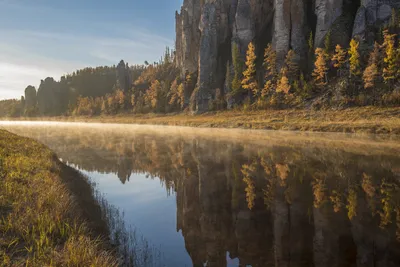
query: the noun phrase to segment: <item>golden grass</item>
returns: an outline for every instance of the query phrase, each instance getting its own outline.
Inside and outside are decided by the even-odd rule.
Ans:
[[[360,133],[393,134],[400,134],[400,107],[391,108],[373,107],[359,107],[340,110],[322,110],[318,111],[308,110],[277,110],[255,111],[231,111],[211,112],[199,115],[193,115],[181,113],[177,114],[147,114],[143,115],[123,114],[112,116],[84,117],[68,117],[24,118],[20,120],[38,120],[61,121],[90,122],[118,123],[163,125],[178,126],[232,128],[259,129],[302,131],[337,132]]]
[[[50,150],[33,140],[20,137],[0,129],[0,266],[116,266],[117,262],[113,254],[107,251],[103,242],[100,238],[96,238],[89,230],[80,211],[79,203],[70,191],[70,185],[66,184],[62,177],[65,165],[61,164]]]

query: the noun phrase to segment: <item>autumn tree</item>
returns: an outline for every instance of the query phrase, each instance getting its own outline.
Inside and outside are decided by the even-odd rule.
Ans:
[[[161,91],[161,84],[158,80],[154,80],[156,81],[153,81],[150,87],[146,92],[145,98],[146,100],[146,104],[150,106],[152,109],[156,109],[157,108],[159,95]]]
[[[243,88],[247,90],[251,93],[256,97],[258,96],[260,92],[259,91],[257,79],[256,74],[256,62],[255,47],[251,41],[248,46],[248,49],[246,55],[246,59],[245,66],[246,64],[246,69],[243,73],[243,77],[242,84]]]
[[[386,84],[392,85],[394,81],[398,79],[399,74],[398,73],[398,57],[397,52],[395,46],[395,41],[396,35],[394,34],[390,34],[388,30],[384,30],[384,41],[383,45],[385,57],[384,58],[383,78]]]
[[[354,39],[352,39],[350,43],[349,53],[350,59],[349,57],[350,71],[350,76],[357,77],[361,75],[361,66],[360,61],[359,46],[359,42],[358,42]]]
[[[335,52],[331,60],[334,64],[334,66],[337,70],[339,76],[341,76],[341,75],[346,63],[346,58],[347,54],[345,50],[338,44],[335,49]]]
[[[366,89],[370,88],[374,88],[377,81],[379,77],[379,71],[380,51],[379,44],[375,41],[374,49],[370,54],[368,65],[364,71],[363,75],[364,87]]]
[[[325,51],[321,48],[317,48],[315,51],[316,58],[314,71],[313,71],[312,75],[317,86],[321,88],[327,84],[327,77],[328,67],[327,67]]]
[[[264,60],[263,64],[265,71],[265,83],[263,89],[261,93],[262,97],[266,96],[272,91],[276,84],[277,74],[276,55],[276,51],[273,49],[271,44],[269,44],[265,50],[264,55]]]
[[[281,92],[287,95],[288,95],[291,88],[291,86],[289,82],[289,80],[287,76],[287,70],[285,67],[281,69],[280,73],[280,77],[277,84],[276,92]]]

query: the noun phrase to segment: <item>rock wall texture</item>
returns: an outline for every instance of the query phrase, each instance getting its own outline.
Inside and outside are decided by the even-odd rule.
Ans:
[[[215,97],[216,90],[229,91],[225,82],[225,75],[232,61],[232,44],[237,44],[244,60],[246,50],[249,42],[255,42],[257,57],[262,58],[264,49],[268,43],[272,43],[277,52],[278,66],[282,66],[287,50],[294,49],[299,63],[308,59],[308,49],[307,40],[312,32],[315,46],[323,46],[326,33],[331,32],[332,42],[341,44],[346,46],[352,37],[361,39],[371,44],[375,38],[371,29],[390,20],[392,8],[399,8],[400,0],[184,0],[181,11],[176,13],[176,64],[182,71],[182,76],[188,73],[196,73],[198,78],[194,98],[196,102],[195,108],[197,112],[203,112],[207,110],[209,101]]]

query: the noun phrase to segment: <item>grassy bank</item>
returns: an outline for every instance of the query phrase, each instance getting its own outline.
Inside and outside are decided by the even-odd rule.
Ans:
[[[101,212],[99,206],[93,198],[91,186],[79,176],[79,173],[63,164],[58,160],[54,153],[42,145],[30,139],[20,137],[0,129],[0,266],[117,266],[116,257],[111,253],[102,236],[108,236],[107,224],[101,220]]]
[[[400,134],[400,107],[391,108],[371,107],[360,107],[341,110],[321,110],[317,111],[309,110],[282,110],[250,111],[246,112],[240,111],[227,111],[208,113],[199,115],[179,114],[170,114],[166,115],[152,114],[141,115],[123,114],[112,116],[84,117],[58,117],[36,118],[25,118],[25,120],[77,121],[84,122],[127,123],[164,125],[202,127],[236,128],[255,129],[286,130],[333,132],[371,133],[386,134]]]

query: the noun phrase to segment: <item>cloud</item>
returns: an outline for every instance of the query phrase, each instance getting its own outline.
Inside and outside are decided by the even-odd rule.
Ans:
[[[127,35],[126,37],[112,38],[100,36],[77,36],[58,33],[16,30],[0,30],[0,35],[4,37],[5,42],[0,43],[0,64],[0,99],[10,97],[10,92],[15,91],[15,97],[19,96],[25,87],[29,84],[38,86],[41,79],[51,76],[57,79],[62,75],[66,73],[70,73],[77,69],[89,66],[108,65],[116,64],[122,59],[131,64],[142,64],[145,60],[154,61],[160,57],[166,45],[171,45],[172,41],[157,36],[139,33],[135,35],[135,37]],[[6,94],[2,92],[9,92]]]
[[[0,35],[3,39],[0,43],[0,99],[9,98],[10,96],[18,98],[23,92],[24,88],[28,85],[38,86],[42,78],[53,77],[57,80],[62,74],[71,73],[77,69],[102,65],[111,65],[116,64],[122,59],[131,64],[142,64],[145,60],[156,61],[161,57],[166,45],[173,46],[173,41],[165,37],[150,33],[147,29],[122,21],[92,21],[72,16],[67,23],[60,18],[67,15],[54,8],[51,15],[60,17],[59,21],[48,19],[49,27],[29,26],[27,21],[21,28],[10,23],[7,19],[17,21],[10,17],[0,21]],[[35,13],[41,11],[34,7],[19,6],[14,3],[12,7],[24,12]],[[60,30],[63,23],[72,27],[68,31],[56,30],[54,25],[60,24]],[[0,9],[2,3],[8,3],[0,0]]]

